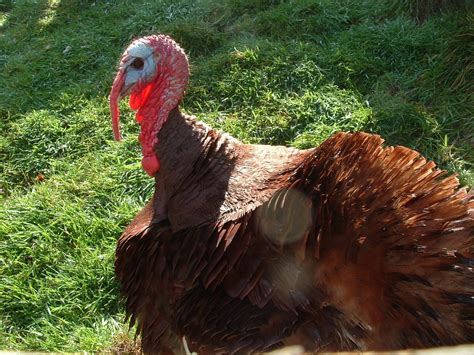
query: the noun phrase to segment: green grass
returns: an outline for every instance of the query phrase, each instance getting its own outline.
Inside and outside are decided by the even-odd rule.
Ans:
[[[337,130],[362,130],[381,134],[391,144],[403,144],[421,152],[445,169],[459,174],[464,184],[474,186],[473,47],[474,17],[468,5],[428,7],[424,1],[278,0],[181,1],[3,0],[0,7],[0,349],[66,351],[115,349],[128,339],[113,269],[115,240],[152,193],[153,183],[140,168],[140,151],[136,138],[138,130],[132,113],[122,103],[124,142],[112,142],[107,96],[121,52],[133,37],[160,32],[172,34],[189,53],[192,67],[191,83],[183,104],[185,111],[247,142],[291,145],[302,148],[318,145]]]

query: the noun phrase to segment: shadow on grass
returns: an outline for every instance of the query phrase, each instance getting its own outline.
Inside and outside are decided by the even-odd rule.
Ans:
[[[7,30],[15,26],[21,26],[26,28],[31,33],[35,32],[39,20],[50,7],[49,1],[45,0],[41,0],[36,2],[20,3],[13,3],[13,1],[6,1],[3,6],[0,4],[0,11],[8,11],[8,16],[2,27],[3,30]]]

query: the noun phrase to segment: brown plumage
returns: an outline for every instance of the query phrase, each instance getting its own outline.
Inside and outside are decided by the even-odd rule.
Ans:
[[[118,240],[115,267],[132,324],[137,323],[144,351],[181,352],[183,335],[191,350],[201,353],[246,353],[263,351],[298,343],[310,351],[379,350],[428,347],[474,342],[474,195],[459,187],[456,177],[446,175],[418,153],[405,147],[384,147],[380,136],[363,133],[337,133],[316,148],[303,151],[279,146],[247,145],[182,114],[175,106],[157,131],[154,149],[158,165],[146,171],[155,177],[155,194]]]

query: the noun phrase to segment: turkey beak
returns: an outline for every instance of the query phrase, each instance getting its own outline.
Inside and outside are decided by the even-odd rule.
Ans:
[[[110,108],[112,120],[112,124],[114,135],[114,139],[119,142],[121,139],[119,123],[119,103],[122,98],[126,95],[129,88],[125,88],[124,86],[126,74],[126,68],[123,66],[121,66],[114,80],[110,94],[109,99]]]

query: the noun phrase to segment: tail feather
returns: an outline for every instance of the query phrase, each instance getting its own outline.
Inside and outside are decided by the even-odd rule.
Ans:
[[[394,347],[407,346],[417,347],[468,342],[474,332],[473,314],[474,276],[472,265],[474,258],[474,195],[459,187],[457,176],[448,176],[416,152],[404,147],[382,147],[383,140],[379,136],[362,133],[339,133],[324,142],[304,164],[299,176],[303,190],[313,196],[314,222],[319,226],[314,235],[318,235],[320,260],[315,264],[315,284],[326,291],[333,304],[346,315],[364,323],[384,340],[385,344],[372,340],[371,349],[386,348],[388,338]]]

